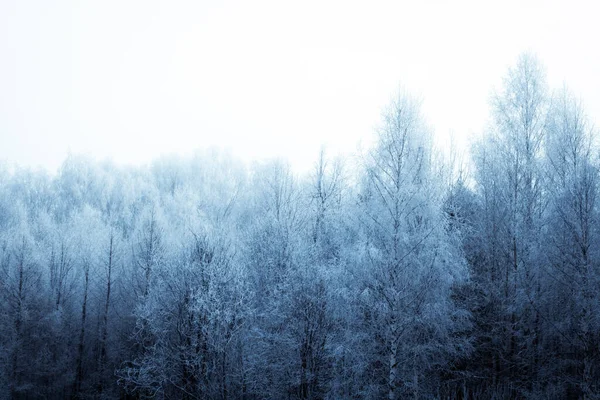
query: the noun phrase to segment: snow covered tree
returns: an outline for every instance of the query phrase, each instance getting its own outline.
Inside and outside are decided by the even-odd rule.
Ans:
[[[458,247],[446,232],[446,220],[441,208],[442,189],[431,172],[432,137],[420,114],[419,103],[404,93],[399,93],[385,112],[375,147],[365,159],[365,173],[360,199],[362,205],[360,219],[363,229],[364,240],[356,274],[363,284],[363,289],[359,296],[364,304],[365,324],[373,329],[371,342],[379,345],[373,350],[377,353],[370,368],[374,368],[380,375],[372,378],[377,389],[369,396],[382,397],[385,392],[389,400],[409,396],[419,397],[436,393],[439,383],[439,372],[448,366],[449,357],[458,353],[464,344],[455,334],[466,321],[466,314],[455,306],[451,298],[453,285],[467,278],[465,264]]]
[[[600,276],[598,269],[600,258],[597,248],[600,238],[598,234],[598,160],[593,155],[593,132],[580,103],[565,88],[554,97],[547,124],[547,139],[546,144],[549,205],[545,220],[548,228],[544,237],[544,250],[547,280],[542,281],[545,291],[540,308],[545,311],[545,330],[548,337],[545,341],[546,368],[542,370],[545,379],[562,388],[561,396],[583,396],[592,398],[600,393],[600,388],[596,385],[600,372],[596,367],[600,356],[597,349],[600,342],[600,315],[598,309],[600,298],[597,293]],[[567,382],[557,382],[555,376],[568,376]]]

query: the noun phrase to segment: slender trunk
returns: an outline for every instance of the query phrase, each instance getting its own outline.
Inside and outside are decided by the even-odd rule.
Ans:
[[[308,399],[308,393],[307,370],[308,365],[307,360],[308,347],[306,342],[302,344],[301,353],[301,371],[300,394],[300,399]]]
[[[508,361],[510,365],[514,360],[516,343],[515,342],[515,335],[513,332],[515,328],[516,320],[516,314],[513,309],[510,314],[510,318],[507,331],[509,344],[508,353]],[[512,276],[513,283],[512,292],[508,294],[515,296],[517,292],[517,274],[518,264],[517,241],[516,236],[513,236],[513,278]],[[512,308],[515,306],[511,303],[514,301],[507,297],[507,305]],[[509,370],[509,375],[512,376],[514,372],[511,367]],[[507,280],[508,278],[508,272],[507,274]]]
[[[12,371],[13,393],[13,397],[15,397],[17,393],[13,390],[15,385],[17,387],[21,385],[21,375],[19,372],[19,358],[18,358],[20,343],[22,336],[23,302],[24,270],[25,246],[25,238],[23,241],[18,263],[18,271],[19,275],[17,297],[17,311],[15,321],[15,327],[17,346],[13,353],[13,366]]]
[[[228,396],[227,377],[227,352],[226,348],[223,349],[222,370],[221,372],[222,376],[222,386],[221,390],[222,392],[222,398],[223,400],[227,400]]]
[[[109,249],[107,269],[107,281],[105,305],[104,309],[100,342],[101,345],[99,359],[99,385],[98,387],[99,393],[102,393],[104,385],[104,370],[106,359],[106,346],[108,331],[108,317],[110,302],[112,269],[113,261],[113,235],[111,231],[109,243]]]
[[[63,277],[65,266],[66,259],[65,258],[65,248],[64,243],[61,243],[61,255],[57,279],[57,291],[56,306],[56,310],[60,309],[60,305],[62,300],[62,289],[63,281],[64,277]]]
[[[388,400],[394,400],[397,398],[396,389],[396,382],[398,373],[397,350],[397,344],[395,340],[393,340],[390,347],[389,366],[388,388],[389,388],[388,396]]]
[[[146,245],[145,252],[145,258],[143,267],[145,274],[144,299],[147,299],[149,291],[152,270],[154,266],[155,258],[155,253],[157,250],[155,241],[157,240],[155,229],[154,210],[152,213],[149,230],[149,237]]]
[[[594,398],[591,388],[593,381],[591,374],[591,372],[593,365],[593,361],[591,360],[589,348],[588,350],[586,345],[586,349],[584,352],[582,381],[582,390],[584,395],[584,399],[590,398]]]
[[[53,245],[51,252],[49,266],[49,282],[51,290],[53,294],[57,292],[57,264],[54,246]],[[57,311],[59,307],[59,301],[56,299],[55,304]]]
[[[84,296],[82,305],[81,324],[81,328],[79,337],[78,352],[76,367],[76,376],[74,384],[74,396],[78,397],[81,389],[81,385],[83,377],[83,356],[84,350],[85,328],[86,320],[87,298],[88,294],[89,274],[89,265],[85,265],[84,286]]]
[[[240,361],[241,379],[241,398],[242,400],[246,400],[247,398],[247,381],[245,365],[244,360],[245,360],[244,355],[244,348],[242,340],[240,340],[239,343],[239,352],[240,356],[239,361]]]
[[[414,399],[419,399],[419,379],[417,367],[416,362],[414,359],[413,364],[413,387],[413,395]]]
[[[321,213],[322,213],[321,209],[319,209],[319,211],[317,213],[313,235],[313,243],[315,243],[316,244],[319,238],[319,233],[320,233],[322,217]]]

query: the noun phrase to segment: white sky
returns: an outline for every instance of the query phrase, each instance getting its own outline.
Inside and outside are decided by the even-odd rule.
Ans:
[[[600,117],[600,23],[594,1],[490,1],[256,1],[0,0],[0,160],[55,169],[70,151],[87,153],[101,159],[107,157],[121,163],[144,163],[164,153],[185,153],[214,145],[226,147],[246,160],[286,156],[299,171],[310,167],[323,143],[333,152],[353,152],[360,140],[367,142],[379,120],[382,109],[400,84],[424,99],[424,113],[440,138],[453,133],[459,146],[465,146],[471,133],[482,131],[487,118],[489,94],[521,51],[533,50],[547,67],[549,83],[557,87],[566,82],[582,99],[591,118]]]

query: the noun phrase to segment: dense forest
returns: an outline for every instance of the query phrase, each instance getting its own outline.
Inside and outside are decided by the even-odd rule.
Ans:
[[[489,126],[473,146],[464,170],[440,157],[418,101],[401,91],[385,109],[371,147],[343,160],[320,153],[310,174],[297,175],[283,159],[248,166],[220,150],[199,152],[191,157],[163,157],[145,167],[127,167],[70,155],[56,173],[6,166],[0,168],[0,399],[97,399],[396,399],[409,398],[472,399],[551,398],[590,399],[600,397],[600,245],[598,187],[599,154],[592,127],[578,98],[565,89],[548,88],[542,64],[527,52],[507,71],[502,86],[491,95]]]

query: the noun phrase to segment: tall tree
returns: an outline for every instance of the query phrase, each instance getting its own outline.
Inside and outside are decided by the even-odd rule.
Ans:
[[[483,214],[476,224],[480,238],[479,257],[471,259],[476,263],[472,267],[481,297],[476,318],[483,322],[479,327],[486,327],[477,340],[481,345],[476,353],[491,370],[491,381],[482,385],[498,393],[504,390],[507,396],[523,396],[536,390],[539,382],[537,374],[540,362],[541,316],[537,303],[541,290],[541,236],[546,205],[546,184],[543,169],[544,145],[548,102],[544,68],[532,54],[526,53],[519,56],[515,66],[510,68],[500,89],[492,97],[493,124],[489,133],[478,146],[475,153],[476,189]]]
[[[105,272],[106,281],[104,295],[104,304],[101,316],[99,342],[98,367],[98,381],[97,390],[101,396],[105,388],[107,378],[105,373],[107,361],[107,351],[109,332],[109,312],[111,305],[111,294],[113,290],[113,282],[115,278],[114,274],[118,256],[117,251],[117,238],[113,229],[111,227],[108,236],[108,243],[101,263],[104,264],[103,272]]]
[[[554,98],[548,121],[548,136],[546,144],[547,162],[547,178],[549,182],[549,210],[546,216],[546,223],[549,228],[546,233],[544,251],[548,278],[544,282],[545,294],[542,298],[548,339],[545,343],[559,343],[560,345],[546,346],[547,363],[545,380],[554,380],[559,375],[568,377],[567,383],[559,386],[566,390],[560,396],[584,396],[590,398],[598,395],[600,389],[596,384],[600,372],[596,367],[600,355],[598,350],[600,323],[598,311],[599,297],[596,290],[600,277],[597,270],[600,260],[600,254],[596,249],[600,239],[598,235],[598,165],[593,153],[593,132],[586,117],[582,105],[564,88]]]
[[[447,365],[448,355],[455,354],[460,345],[454,334],[464,316],[451,299],[452,287],[456,282],[466,278],[464,261],[445,229],[446,221],[441,209],[441,190],[431,173],[432,137],[420,114],[419,103],[404,93],[400,93],[385,112],[375,147],[366,159],[366,170],[361,196],[362,207],[360,217],[365,238],[362,276],[364,287],[361,296],[366,303],[365,317],[375,330],[372,334],[375,343],[381,342],[374,365],[386,365],[378,370],[386,375],[373,383],[386,387],[389,400],[409,396],[417,397],[435,393],[440,384],[436,372]],[[384,393],[381,388],[377,397]]]

